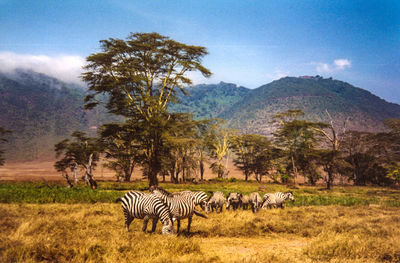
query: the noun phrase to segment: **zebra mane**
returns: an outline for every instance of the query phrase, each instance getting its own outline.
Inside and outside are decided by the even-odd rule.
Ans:
[[[154,193],[154,191],[158,191],[159,192],[163,195],[170,197],[171,197],[175,196],[161,187],[157,186],[155,186],[154,185],[150,187],[149,190],[152,193]]]

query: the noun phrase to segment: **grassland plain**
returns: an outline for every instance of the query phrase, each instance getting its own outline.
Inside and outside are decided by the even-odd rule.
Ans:
[[[4,183],[0,185],[0,262],[259,262],[400,262],[400,191],[386,188],[364,187],[337,187],[331,192],[312,187],[302,187],[293,190],[296,200],[285,209],[263,210],[256,214],[249,211],[225,211],[220,214],[210,214],[208,219],[194,217],[191,234],[184,232],[180,235],[164,236],[160,234],[160,224],[154,234],[141,232],[142,220],[134,220],[129,233],[124,227],[123,213],[119,204],[113,203],[115,199],[131,189],[145,190],[147,184],[142,182],[130,184],[101,183],[98,191],[88,191],[83,187],[70,189],[57,185],[22,183]],[[226,193],[232,191],[247,193],[258,190],[262,193],[288,189],[282,185],[261,185],[250,182],[236,181],[232,182],[217,182],[193,185],[183,185],[161,184],[170,191],[186,189],[207,191],[220,190]],[[186,219],[181,226],[186,229]]]

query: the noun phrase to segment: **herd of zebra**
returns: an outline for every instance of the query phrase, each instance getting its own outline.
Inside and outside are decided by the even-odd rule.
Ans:
[[[162,234],[174,234],[173,222],[177,220],[177,231],[179,234],[180,224],[180,220],[188,218],[188,223],[187,232],[190,232],[190,226],[194,215],[207,218],[205,215],[196,211],[195,208],[198,204],[207,214],[215,210],[217,213],[222,212],[224,206],[229,210],[231,206],[234,211],[239,208],[246,209],[250,206],[254,214],[261,209],[276,207],[284,208],[284,202],[288,199],[294,201],[293,193],[289,192],[266,193],[262,199],[258,192],[254,192],[248,195],[244,195],[240,193],[230,193],[226,199],[221,191],[213,192],[208,199],[206,192],[198,191],[194,192],[190,191],[184,191],[171,193],[160,187],[152,186],[149,193],[137,191],[130,191],[116,201],[122,201],[122,206],[125,217],[125,225],[128,231],[130,225],[134,218],[143,219],[143,225],[142,230],[146,232],[148,221],[152,218],[152,228],[151,232],[155,231],[159,219],[163,225],[162,230]]]

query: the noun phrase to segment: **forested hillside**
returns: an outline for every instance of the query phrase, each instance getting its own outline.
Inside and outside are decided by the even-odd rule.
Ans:
[[[242,99],[247,94],[252,90],[230,83],[221,82],[218,84],[208,84],[210,85],[203,84],[194,86],[193,89],[189,89],[190,95],[189,97],[181,93],[178,95],[179,103],[171,106],[170,110],[180,112],[188,112],[194,114],[196,118],[200,119],[213,118],[218,117],[223,112]]]
[[[272,132],[270,123],[274,114],[292,109],[300,109],[305,113],[306,119],[314,121],[329,121],[326,109],[336,122],[343,122],[347,119],[349,129],[370,132],[378,131],[383,129],[383,121],[389,118],[400,118],[400,105],[389,103],[365,90],[353,86],[347,83],[329,78],[327,79],[317,76],[318,77],[302,78],[286,77],[255,89],[248,93],[247,96],[219,115],[219,117],[228,120],[232,127],[239,128],[247,132],[255,133],[268,134]]]
[[[72,131],[76,130],[87,131],[93,130],[105,118],[110,118],[110,116],[105,116],[105,112],[100,110],[91,112],[83,110],[83,99],[85,92],[83,88],[76,85],[64,83],[58,80],[45,75],[32,72],[18,71],[12,74],[0,74],[0,126],[13,132],[7,135],[8,142],[4,146],[7,159],[27,160],[54,156],[54,144],[60,140],[70,135]]]
[[[270,122],[275,114],[279,112],[284,112],[290,109],[300,109],[305,113],[306,119],[314,121],[329,121],[326,109],[336,122],[342,122],[347,121],[349,129],[373,132],[383,130],[383,121],[389,118],[400,118],[400,105],[387,102],[367,91],[353,86],[345,82],[317,76],[315,77],[287,77],[262,86],[253,90],[242,88],[229,88],[235,85],[222,83],[218,85],[203,85],[194,88],[195,96],[187,97],[183,100],[183,104],[176,107],[181,111],[193,112],[197,118],[207,117],[206,109],[215,110],[207,116],[217,117],[227,120],[230,126],[251,133],[269,134],[273,131]],[[224,105],[217,104],[220,100]]]

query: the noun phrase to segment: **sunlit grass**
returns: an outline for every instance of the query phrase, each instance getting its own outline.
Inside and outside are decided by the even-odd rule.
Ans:
[[[220,214],[210,214],[208,219],[194,217],[190,234],[184,232],[179,235],[167,236],[161,235],[161,224],[157,228],[155,234],[141,232],[142,220],[134,220],[128,233],[124,227],[122,208],[117,204],[98,203],[96,204],[0,204],[0,262],[160,262],[383,262],[400,262],[400,209],[395,207],[341,206],[323,206],[291,207],[284,209],[263,210],[256,214],[249,211],[225,211]],[[186,229],[187,220],[183,220],[181,229]]]

